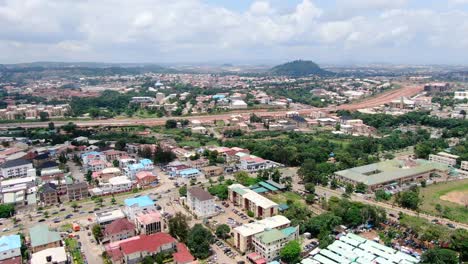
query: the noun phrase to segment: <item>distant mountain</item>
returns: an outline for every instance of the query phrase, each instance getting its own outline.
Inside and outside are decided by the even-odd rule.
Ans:
[[[312,75],[329,75],[332,73],[322,69],[315,63],[311,61],[301,60],[297,60],[295,61],[289,62],[273,67],[270,71],[271,74],[277,75],[281,75],[297,77]]]

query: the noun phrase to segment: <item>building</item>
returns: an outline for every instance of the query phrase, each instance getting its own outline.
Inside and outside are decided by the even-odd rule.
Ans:
[[[157,184],[158,183],[158,179],[156,175],[153,172],[149,171],[141,171],[136,174],[136,179],[138,187],[142,188],[143,187],[153,186]]]
[[[429,83],[431,84],[426,84],[424,87],[424,91],[428,93],[429,94],[434,94],[444,92],[446,92],[450,90],[450,86],[449,83]]]
[[[151,171],[154,169],[154,165],[152,161],[148,159],[142,159],[137,163],[127,165],[124,169],[124,174],[128,177],[133,180],[138,172],[145,171]]]
[[[43,224],[39,224],[29,229],[29,236],[31,248],[32,252],[35,253],[46,249],[53,248],[61,246],[61,241],[60,234],[54,231],[50,231],[47,225]]]
[[[396,185],[401,185],[407,183],[416,183],[428,179],[431,173],[435,172],[448,173],[448,166],[442,164],[419,159],[415,160],[401,160],[395,159],[357,167],[345,170],[335,172],[334,177],[340,181],[355,185],[359,183],[363,183],[368,186],[371,191],[383,188],[387,186]]]
[[[66,252],[64,247],[52,247],[54,248],[49,248],[32,254],[31,260],[30,264],[64,264],[69,263],[68,255]]]
[[[246,211],[251,211],[254,215],[255,218],[265,218],[273,216],[278,213],[278,204],[259,194],[249,188],[244,186],[240,184],[233,184],[228,187],[228,192],[229,200],[241,208]]]
[[[88,197],[88,184],[85,182],[75,182],[77,183],[73,183],[67,184],[67,194],[69,201],[74,201],[81,200]]]
[[[241,252],[246,252],[246,251],[254,248],[253,243],[253,236],[261,233],[269,229],[281,229],[289,227],[291,223],[289,219],[281,215],[277,215],[275,216],[266,218],[262,220],[253,222],[252,223],[244,224],[233,229],[234,237],[234,246]]]
[[[454,99],[459,100],[461,100],[468,99],[468,91],[455,91],[454,94]]]
[[[105,155],[107,161],[109,161],[120,160],[120,159],[128,156],[127,152],[123,151],[121,151],[112,149],[110,150],[105,151],[101,152]]]
[[[468,161],[461,161],[461,165],[460,168],[461,170],[468,171]]]
[[[222,167],[218,166],[208,166],[201,169],[205,177],[210,177],[219,176],[223,174],[224,173],[224,169]]]
[[[111,186],[111,191],[112,193],[123,192],[131,190],[132,186],[132,182],[125,176],[117,176],[119,177],[114,177],[109,179],[108,182]]]
[[[40,198],[41,203],[45,206],[47,206],[54,205],[59,203],[59,193],[57,189],[57,185],[53,183],[46,183],[41,186],[39,190]]]
[[[308,258],[304,259],[301,263],[306,264],[312,263],[315,264],[326,263],[324,264],[333,263],[406,263],[410,264],[419,262],[419,259],[401,251],[361,237],[352,233],[348,233],[348,234],[341,236],[339,240],[336,240],[326,248],[322,249],[310,254]]]
[[[144,212],[142,211],[156,210],[154,202],[150,197],[146,195],[147,196],[142,196],[134,198],[129,198],[124,200],[125,207],[124,208],[124,212],[127,217],[132,220],[134,220],[136,215],[139,213]]]
[[[0,175],[3,179],[8,178],[21,177],[25,177],[29,176],[27,171],[33,169],[33,165],[30,161],[23,159],[16,159],[14,160],[9,160],[4,163],[0,165]]]
[[[240,100],[232,100],[230,108],[233,109],[246,109],[248,107],[247,103],[244,102],[246,101]]]
[[[148,211],[145,211],[141,212],[136,215],[135,220],[136,226],[139,233],[140,234],[148,235],[153,234],[160,232],[162,232],[164,229],[162,218],[160,212],[156,210],[152,210]]]
[[[255,248],[255,252],[262,256],[265,260],[270,261],[277,259],[282,248],[290,241],[298,239],[299,235],[299,227],[289,227],[281,229],[275,229],[267,230],[253,236],[252,242]]]
[[[110,167],[106,168],[102,169],[104,170],[94,172],[92,173],[92,177],[95,179],[99,180],[99,182],[108,182],[109,179],[114,177],[121,176],[122,174],[120,169],[115,167]]]
[[[193,257],[185,244],[181,243],[177,243],[176,248],[177,248],[177,252],[175,253],[173,253],[173,257],[175,264],[186,264],[191,263],[194,261],[194,257]]]
[[[459,157],[460,156],[450,154],[445,152],[440,152],[436,154],[430,154],[429,157],[429,161],[436,162],[451,166],[453,167],[454,166],[457,164],[457,160]]]
[[[190,211],[198,217],[203,218],[212,216],[216,214],[214,198],[212,195],[200,187],[193,187],[187,190],[187,205]]]
[[[200,176],[201,172],[197,169],[193,168],[184,168],[184,169],[172,171],[170,172],[170,176],[172,177],[179,176],[185,178],[195,178],[199,176]]]
[[[8,235],[0,237],[0,262],[10,259],[15,258],[19,258],[21,261],[21,239],[19,235]]]
[[[121,209],[117,209],[112,211],[99,212],[95,213],[96,217],[96,222],[103,227],[111,223],[116,220],[120,219],[125,218],[125,214],[123,213]]]
[[[136,235],[136,229],[134,224],[125,218],[121,218],[112,222],[106,226],[103,232],[103,236],[102,243],[114,242],[117,241],[126,239],[132,237]]]

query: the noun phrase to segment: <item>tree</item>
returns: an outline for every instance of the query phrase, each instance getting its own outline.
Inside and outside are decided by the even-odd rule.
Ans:
[[[92,226],[92,233],[94,237],[97,242],[101,241],[101,240],[103,237],[102,229],[100,225],[98,224],[96,224]]]
[[[180,187],[179,190],[179,194],[181,197],[186,196],[187,196],[187,186],[183,185],[185,186]]]
[[[118,140],[115,144],[115,148],[116,150],[120,150],[121,151],[125,149],[126,145],[126,141],[122,139]]]
[[[103,205],[104,200],[103,199],[102,197],[96,197],[94,200],[94,201],[96,204],[97,205],[100,207],[104,206]]]
[[[254,217],[255,214],[253,214],[255,213],[249,210],[248,212],[247,210],[247,215],[250,217]]]
[[[77,202],[73,201],[75,202],[72,202],[70,206],[72,207],[74,212],[76,212],[76,210],[78,207],[78,206]]]
[[[390,200],[391,196],[392,196],[391,193],[385,191],[385,190],[380,189],[376,191],[375,192],[375,200],[377,201],[381,201],[385,200],[386,201]]]
[[[152,150],[149,146],[145,146],[145,148],[144,146],[140,153],[140,156],[147,159],[150,159],[152,156],[153,155]]]
[[[114,205],[116,204],[116,200],[114,196],[112,196],[111,200],[111,204]]]
[[[418,209],[419,206],[422,200],[419,196],[419,191],[417,188],[410,190],[398,193],[397,192],[396,198],[396,202],[401,206],[410,209],[414,210]]]
[[[55,129],[55,125],[54,122],[49,122],[48,125],[48,129],[50,130],[54,130]]]
[[[345,193],[348,195],[351,195],[352,194],[354,190],[354,186],[351,184],[347,184],[345,189]]]
[[[226,239],[229,234],[230,230],[230,228],[229,226],[225,224],[220,224],[216,229],[216,236],[220,237],[218,238]]]
[[[236,181],[243,185],[248,186],[249,186],[256,183],[256,179],[250,177],[248,173],[244,171],[240,171],[236,173],[235,173],[234,177]]]
[[[92,171],[90,170],[88,170],[85,176],[86,180],[90,185],[92,181]]]
[[[113,160],[112,163],[114,167],[119,167],[119,160]]]
[[[157,163],[168,163],[172,161],[176,158],[176,155],[171,151],[166,151],[160,147],[158,146],[154,154],[154,162]]]
[[[356,186],[355,192],[358,193],[363,193],[363,194],[367,192],[367,187],[368,189],[367,185],[366,185],[363,183],[358,183]]]
[[[299,242],[295,240],[293,240],[289,242],[281,249],[280,254],[281,260],[287,263],[293,264],[298,262],[300,257],[301,251],[301,246]]]
[[[177,128],[177,121],[172,119],[170,119],[166,121],[165,126],[166,129],[170,129]]]
[[[460,260],[464,263],[468,261],[468,231],[460,228],[461,229],[457,229],[451,234],[450,238],[451,246],[452,249],[457,251],[460,252]]]
[[[314,194],[308,194],[305,199],[306,203],[311,204],[314,202],[315,196]]]
[[[15,209],[13,204],[0,204],[0,218],[7,218],[11,217],[15,213]]]
[[[308,193],[313,194],[315,194],[315,184],[311,183],[306,183],[305,185],[305,189]]]
[[[41,112],[39,113],[40,121],[48,121],[49,119],[49,114],[46,112]]]
[[[182,242],[186,242],[189,230],[188,221],[187,217],[183,214],[181,212],[177,212],[169,221],[168,225],[169,229],[169,234]]]
[[[190,231],[187,238],[187,245],[194,257],[201,259],[207,258],[210,254],[210,247],[213,238],[211,232],[200,224],[195,224],[193,228]]]
[[[65,164],[66,163],[68,159],[67,158],[64,154],[61,154],[58,159],[61,164]]]
[[[49,218],[49,212],[48,211],[44,211],[44,213],[43,214],[45,218]]]
[[[421,257],[421,263],[426,264],[457,264],[459,263],[459,259],[456,252],[448,249],[434,248],[435,249],[430,249],[423,253]]]

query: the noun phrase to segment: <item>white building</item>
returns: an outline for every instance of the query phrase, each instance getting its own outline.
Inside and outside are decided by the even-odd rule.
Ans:
[[[249,172],[258,172],[256,171],[277,167],[280,165],[278,164],[273,162],[262,158],[250,155],[245,155],[240,158],[240,170],[246,171]]]
[[[68,263],[68,257],[64,247],[55,247],[53,248],[49,248],[32,254],[31,263],[32,264],[63,264]]]
[[[142,196],[133,198],[129,198],[124,200],[125,207],[124,208],[124,212],[126,215],[130,220],[134,220],[137,214],[141,213],[145,211],[156,210],[156,208],[154,202],[149,196],[145,195],[146,196]]]
[[[468,99],[468,91],[455,91],[454,94],[454,99],[462,100],[467,99]]]
[[[278,204],[248,188],[240,184],[233,184],[228,187],[228,196],[230,201],[234,203],[234,205],[239,206],[243,210],[252,212],[256,218],[265,218],[270,217],[278,213]]]
[[[191,187],[187,192],[187,205],[190,211],[196,215],[201,218],[208,217],[212,216],[216,214],[215,206],[214,197],[206,191],[199,187]]]
[[[112,211],[99,212],[95,213],[96,217],[96,221],[99,225],[104,226],[118,219],[125,218],[125,215],[121,209],[117,209]]]
[[[28,176],[28,170],[33,169],[33,164],[29,161],[22,159],[17,159],[15,160],[11,160],[7,161],[1,165],[0,166],[0,176],[3,178],[26,177]]]
[[[247,103],[246,103],[242,100],[233,100],[231,103],[231,109],[246,109],[247,107]]]
[[[468,161],[461,161],[461,164],[460,169],[463,170],[468,171]]]
[[[298,239],[299,235],[299,227],[288,227],[281,229],[273,229],[262,232],[253,236],[252,241],[255,248],[255,252],[262,256],[266,261],[271,261],[279,257],[279,254],[282,248],[290,241]]]
[[[429,157],[429,161],[436,162],[444,164],[451,166],[455,166],[458,158],[460,157],[458,156],[443,152],[440,152],[436,154],[430,154]]]

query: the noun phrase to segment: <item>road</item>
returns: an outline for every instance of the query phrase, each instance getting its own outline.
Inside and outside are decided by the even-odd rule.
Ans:
[[[171,117],[153,118],[137,119],[131,118],[99,120],[88,120],[84,121],[76,120],[72,121],[79,127],[110,126],[145,125],[150,126],[164,125],[167,119],[178,119],[199,120],[203,122],[211,122],[215,120],[228,120],[234,114],[240,114],[246,116],[254,113],[258,116],[284,116],[288,111],[292,111],[292,109],[287,109],[274,111],[270,111],[266,109],[256,109],[252,110],[240,110],[227,113],[210,115],[204,115],[181,117]],[[366,98],[359,102],[337,106],[332,106],[324,108],[317,108],[311,107],[304,109],[296,110],[300,114],[306,116],[313,112],[320,111],[329,112],[339,110],[354,110],[379,106],[389,102],[402,96],[408,97],[416,94],[422,91],[424,87],[412,85],[407,85],[400,88],[388,91],[369,98]],[[29,128],[35,128],[48,127],[48,122],[27,122],[23,123],[8,123],[0,124],[0,129],[5,129],[18,127]],[[54,121],[55,126],[59,127],[64,125],[71,121]]]

